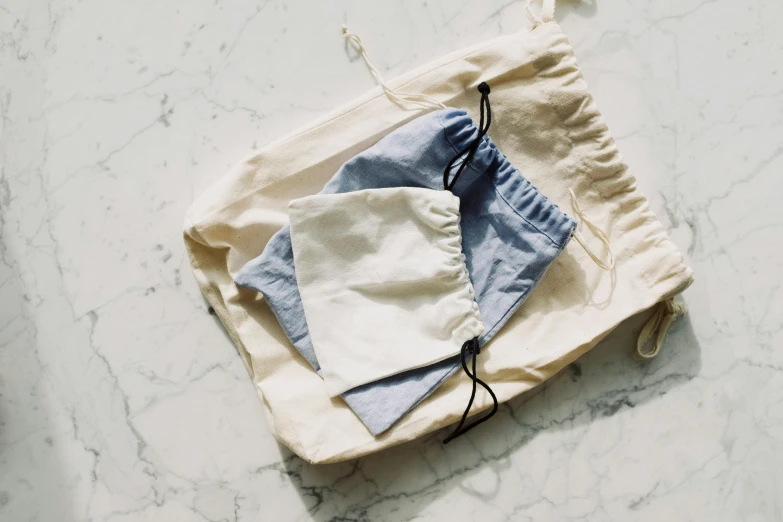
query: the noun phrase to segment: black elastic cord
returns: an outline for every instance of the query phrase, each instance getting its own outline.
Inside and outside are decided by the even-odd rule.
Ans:
[[[498,411],[498,401],[496,396],[488,385],[476,376],[476,359],[480,352],[478,338],[474,338],[464,343],[460,353],[463,370],[472,379],[472,391],[470,399],[467,406],[457,427],[443,442],[445,444],[491,418]],[[493,400],[493,408],[490,413],[463,428],[463,426],[468,416],[476,395],[477,384],[482,386],[491,396]],[[468,367],[466,361],[466,355],[473,355],[472,362],[472,374]]]
[[[487,133],[491,123],[491,111],[489,99],[490,87],[485,81],[479,84],[478,89],[481,94],[479,134],[473,142],[453,157],[444,171],[443,178],[444,189],[451,191],[462,173],[467,166],[472,160],[483,138]],[[466,154],[467,153],[459,168],[449,183],[449,175],[456,162]],[[486,128],[484,124],[485,116],[485,104],[486,106]]]
[[[462,367],[465,373],[472,381],[472,392],[467,406],[457,427],[442,443],[446,444],[457,437],[462,435],[492,417],[498,411],[498,404],[497,397],[488,385],[477,377],[477,357],[480,352],[478,338],[474,338],[463,343],[460,353]],[[484,137],[487,133],[491,124],[492,115],[489,98],[490,88],[486,82],[479,83],[478,89],[481,94],[480,111],[480,121],[478,129],[478,134],[474,141],[452,158],[443,173],[443,181],[444,189],[451,191],[464,170],[473,159]],[[493,400],[493,407],[490,413],[473,422],[467,426],[463,427],[475,399],[478,384],[482,386],[491,396]],[[453,178],[449,182],[449,176],[457,161],[465,156]],[[466,357],[472,355],[472,373],[468,367]],[[486,126],[485,123],[485,109],[486,111]]]

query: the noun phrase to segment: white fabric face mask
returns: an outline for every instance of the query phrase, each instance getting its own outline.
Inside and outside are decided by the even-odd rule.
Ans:
[[[292,201],[289,206],[292,244],[298,284],[307,322],[329,396],[334,397],[354,387],[392,375],[431,364],[459,354],[463,344],[481,335],[484,330],[463,254],[460,228],[459,199],[450,192],[421,188],[390,188],[365,190],[349,193],[310,196]]]

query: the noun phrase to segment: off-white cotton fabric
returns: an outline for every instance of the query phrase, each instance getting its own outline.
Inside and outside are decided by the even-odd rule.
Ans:
[[[307,322],[328,394],[333,397],[357,386],[458,355],[464,342],[480,336],[484,330],[463,254],[460,227],[459,199],[450,192],[419,188],[386,188],[366,190],[343,194],[316,195],[295,200],[288,206],[297,281]]]
[[[394,89],[425,94],[453,107],[477,108],[476,86],[483,80],[492,86],[493,123],[489,135],[507,157],[548,198],[566,210],[570,206],[569,189],[573,189],[585,214],[607,235],[615,258],[614,271],[601,270],[577,243],[572,241],[550,268],[543,280],[479,358],[479,373],[503,402],[541,384],[595,345],[626,318],[654,307],[688,287],[693,274],[653,213],[622,159],[579,69],[567,37],[547,12],[533,29],[497,38],[452,53],[387,83]],[[421,114],[419,110],[404,110],[376,88],[300,131],[249,156],[194,203],[185,220],[185,237],[196,279],[242,355],[265,406],[270,427],[280,441],[309,462],[341,462],[419,437],[458,421],[471,391],[471,381],[461,374],[450,379],[386,433],[375,439],[345,404],[329,397],[319,376],[288,342],[275,318],[257,292],[237,287],[232,280],[246,263],[260,254],[267,239],[287,222],[288,201],[318,192],[343,163],[396,128]],[[489,396],[479,393],[473,408],[475,412],[492,405]],[[371,47],[376,41],[368,37],[365,43]],[[491,422],[479,429],[491,429]]]

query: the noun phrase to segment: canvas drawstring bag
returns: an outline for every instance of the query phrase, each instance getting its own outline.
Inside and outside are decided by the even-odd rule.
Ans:
[[[659,349],[666,328],[682,310],[671,299],[692,282],[692,273],[652,212],[622,160],[579,70],[566,36],[553,20],[554,0],[545,0],[542,13],[533,17],[533,28],[456,51],[387,83],[393,91],[419,93],[450,106],[468,106],[479,82],[491,84],[496,121],[490,132],[494,143],[553,203],[568,209],[572,189],[584,214],[607,236],[614,258],[614,269],[603,270],[575,243],[569,244],[552,265],[535,290],[501,330],[477,363],[483,379],[491,383],[498,400],[503,402],[540,384],[590,349],[627,317],[655,307],[656,313],[642,333],[655,340],[651,351],[640,345],[638,351],[649,354]],[[193,204],[185,219],[185,239],[197,281],[237,346],[262,397],[270,427],[280,441],[309,462],[334,462],[354,458],[418,437],[458,421],[474,383],[466,375],[448,379],[384,435],[374,437],[344,402],[330,400],[319,377],[291,345],[259,293],[236,285],[233,279],[247,262],[259,255],[268,239],[286,224],[288,201],[319,192],[342,164],[422,113],[392,102],[379,87],[301,130],[250,155]],[[472,411],[486,409],[493,403],[488,396],[477,396]],[[589,247],[601,241],[593,233],[582,235]]]

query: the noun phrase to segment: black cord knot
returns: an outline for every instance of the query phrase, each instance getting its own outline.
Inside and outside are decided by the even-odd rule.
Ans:
[[[476,376],[477,370],[476,357],[480,352],[480,350],[478,338],[474,338],[463,343],[460,356],[463,369],[465,373],[472,381],[472,392],[467,406],[457,427],[443,442],[445,444],[489,419],[497,412],[499,404],[496,396],[489,386]],[[473,422],[467,426],[463,427],[475,399],[477,389],[477,385],[483,387],[490,395],[493,401],[493,407],[490,413]],[[472,359],[472,371],[468,368],[467,361],[468,357]]]
[[[481,94],[486,95],[487,95],[491,92],[490,87],[486,82],[481,82],[478,86],[478,90]]]

